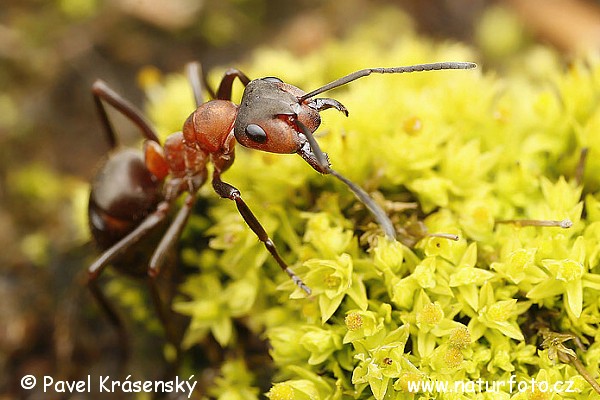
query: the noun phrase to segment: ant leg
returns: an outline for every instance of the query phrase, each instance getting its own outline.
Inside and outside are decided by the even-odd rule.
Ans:
[[[327,157],[318,144],[311,131],[300,121],[296,121],[296,124],[304,134],[308,142],[308,146],[302,146],[298,152],[314,169],[323,174],[331,174],[348,186],[348,187],[355,195],[369,210],[373,215],[378,223],[382,228],[387,236],[393,240],[395,237],[395,229],[391,221],[383,209],[360,187],[347,178],[331,168]]]
[[[231,68],[226,71],[224,76],[221,81],[218,89],[216,95],[216,99],[225,100],[231,100],[232,92],[232,86],[236,76],[242,83],[245,87],[251,80],[242,72],[235,68]]]
[[[156,211],[149,215],[132,231],[119,241],[102,253],[91,265],[88,269],[89,277],[91,280],[95,279],[112,260],[125,251],[148,232],[164,220],[170,208],[170,203],[163,201],[157,207]]]
[[[204,103],[204,97],[202,93],[203,84],[202,83],[202,79],[203,75],[201,65],[199,62],[189,62],[186,66],[187,77],[193,92],[195,102],[197,107]]]
[[[107,113],[104,102],[109,104],[135,124],[141,131],[144,137],[155,142],[159,142],[157,134],[150,124],[140,111],[136,107],[113,90],[102,80],[96,80],[92,86],[92,92],[99,116],[109,141],[111,148],[116,147],[117,143],[116,135]]]
[[[300,278],[292,271],[281,257],[278,252],[273,241],[268,235],[256,217],[242,198],[239,190],[231,185],[221,180],[219,172],[215,170],[213,177],[212,184],[215,191],[220,197],[229,199],[235,201],[237,207],[239,212],[247,224],[256,235],[276,261],[281,268],[294,282],[298,286],[310,295],[311,291],[309,287],[304,284]]]
[[[87,284],[90,291],[95,300],[116,330],[118,337],[118,343],[121,359],[119,365],[124,365],[129,357],[129,341],[125,326],[122,320],[102,291],[97,282],[98,275],[94,276],[89,276]]]
[[[203,74],[202,77],[202,81],[209,95],[210,99],[216,99],[216,95],[214,90],[210,85],[210,84],[207,79],[206,75]]]
[[[156,211],[144,219],[140,225],[123,238],[108,249],[97,258],[88,269],[88,286],[94,298],[117,331],[119,338],[119,346],[121,350],[123,361],[127,360],[129,353],[129,342],[123,321],[108,300],[98,285],[97,280],[104,269],[112,260],[123,252],[142,237],[150,230],[160,223],[166,216],[170,207],[169,203],[163,202],[158,205]],[[162,313],[162,306],[159,310],[159,317],[163,320]]]
[[[155,250],[149,263],[148,270],[148,277],[147,281],[151,296],[152,301],[158,317],[162,326],[167,340],[174,348],[176,353],[174,364],[172,369],[176,371],[181,360],[181,338],[177,331],[177,327],[173,325],[173,313],[170,307],[166,306],[170,301],[164,301],[161,295],[155,279],[158,275],[167,255],[174,244],[180,236],[192,211],[196,198],[195,194],[187,194],[187,196],[184,203],[171,224],[163,236],[159,244]]]
[[[196,198],[195,194],[188,194],[182,206],[178,212],[175,218],[162,238],[159,244],[153,254],[149,264],[148,274],[151,278],[155,278],[159,273],[165,258],[169,250],[180,236],[193,209]]]

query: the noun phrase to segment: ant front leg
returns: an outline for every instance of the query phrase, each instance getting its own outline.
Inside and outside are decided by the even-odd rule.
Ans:
[[[369,210],[382,228],[388,238],[395,239],[395,229],[391,221],[383,209],[360,187],[347,178],[331,168],[326,154],[321,149],[311,131],[301,121],[296,121],[296,124],[308,141],[300,149],[298,153],[303,159],[317,171],[324,174],[331,174],[348,186],[348,187],[355,195]]]
[[[231,185],[221,180],[219,170],[214,170],[212,184],[215,191],[220,197],[229,199],[235,201],[237,207],[239,212],[247,224],[256,235],[276,261],[280,267],[294,282],[298,286],[310,296],[311,290],[288,266],[279,254],[274,243],[256,217],[242,198],[239,190]]]

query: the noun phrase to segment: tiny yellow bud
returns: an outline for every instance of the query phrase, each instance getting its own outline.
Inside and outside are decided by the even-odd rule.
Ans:
[[[584,272],[584,268],[581,263],[573,260],[564,260],[561,264],[560,268],[558,270],[557,278],[563,280],[567,282],[573,281],[582,277]]]
[[[324,280],[326,287],[330,289],[334,289],[339,287],[341,283],[341,279],[339,277],[332,274],[330,274],[326,276]]]
[[[413,116],[406,118],[403,123],[403,129],[406,133],[410,135],[414,135],[418,133],[422,130],[423,126],[422,120],[416,116]]]
[[[482,223],[486,222],[491,218],[490,209],[486,207],[481,206],[475,208],[472,213],[472,216],[475,221]]]
[[[420,324],[436,325],[443,319],[444,315],[443,309],[439,304],[435,303],[430,303],[425,305],[421,311],[417,315],[417,322],[422,323]]]
[[[267,397],[272,400],[292,400],[295,398],[294,393],[294,388],[289,385],[285,383],[281,383],[273,386],[267,394]]]
[[[137,74],[137,79],[138,85],[143,88],[147,88],[158,84],[162,78],[162,75],[159,69],[153,66],[146,66]]]
[[[449,345],[454,348],[459,349],[465,349],[470,346],[471,342],[471,336],[468,328],[464,326],[459,326],[461,327],[456,328],[451,332],[449,340]]]
[[[541,391],[536,385],[532,390],[529,399],[532,400],[549,400],[551,392],[545,391]]]
[[[562,260],[543,260],[542,263],[556,278],[565,282],[570,282],[579,279],[584,275],[585,269],[582,263],[575,260],[569,259]]]
[[[507,320],[511,315],[515,308],[517,300],[513,299],[513,300],[500,301],[493,304],[487,308],[486,315],[491,321],[498,322],[503,322]]]
[[[352,312],[345,317],[345,323],[349,331],[355,331],[359,329],[363,326],[363,320],[361,315],[355,312]]]
[[[404,372],[399,378],[395,386],[402,391],[406,393],[412,393],[418,383],[423,380],[423,376],[415,372]]]
[[[452,368],[458,367],[462,362],[463,362],[464,358],[460,349],[453,347],[449,347],[444,356],[444,360],[447,365]]]
[[[518,249],[510,254],[509,261],[510,265],[519,270],[525,269],[523,268],[532,262],[532,252],[525,249]]]

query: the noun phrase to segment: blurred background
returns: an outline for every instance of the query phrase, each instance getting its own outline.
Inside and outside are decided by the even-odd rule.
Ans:
[[[90,89],[93,80],[100,77],[138,106],[144,103],[139,73],[153,66],[163,73],[181,71],[187,62],[198,59],[207,71],[216,66],[239,66],[257,46],[289,49],[299,57],[318,50],[321,42],[343,37],[378,8],[396,6],[411,16],[418,33],[442,41],[463,41],[474,48],[484,69],[501,71],[515,67],[514,60],[540,45],[551,46],[566,64],[578,55],[597,57],[600,46],[600,2],[588,0],[420,0],[348,0],[344,1],[300,0],[290,2],[274,0],[44,0],[3,0],[0,9],[0,245],[5,250],[0,252],[0,399],[19,398],[19,378],[28,373],[68,378],[77,367],[96,365],[108,342],[97,309],[74,306],[90,300],[81,290],[85,267],[91,253],[83,207],[95,166],[108,149],[93,105]]]

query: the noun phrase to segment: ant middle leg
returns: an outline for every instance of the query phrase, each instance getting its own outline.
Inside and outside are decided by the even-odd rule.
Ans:
[[[131,232],[101,254],[91,265],[88,269],[88,286],[94,298],[117,332],[118,340],[122,361],[126,361],[130,352],[129,340],[124,322],[98,284],[98,279],[107,265],[116,260],[164,221],[169,213],[170,203],[163,201],[158,206],[156,211],[148,216]],[[171,326],[172,316],[170,311],[162,297],[154,278],[158,274],[159,268],[165,261],[166,255],[179,235],[189,215],[193,201],[189,201],[187,207],[183,207],[167,231],[153,255],[155,268],[146,267],[149,275],[146,279],[150,293],[150,298],[156,311],[157,316],[164,330],[167,341],[173,345],[176,351],[176,359],[174,363],[178,364],[180,359],[180,341],[175,327]]]
[[[168,252],[179,238],[185,226],[190,215],[193,210],[193,206],[196,200],[196,194],[189,193],[186,197],[183,204],[177,213],[174,219],[171,223],[154,252],[148,266],[148,274],[151,278],[155,278],[159,273]]]
[[[226,71],[224,76],[221,81],[218,89],[216,95],[216,99],[223,100],[231,100],[232,94],[232,86],[234,81],[236,77],[241,81],[244,86],[248,85],[250,80],[244,73],[239,70],[234,68],[231,68]]]
[[[183,320],[183,316],[176,317],[170,306],[174,294],[167,290],[165,294],[164,287],[159,287],[157,280],[150,276],[146,278],[147,285],[150,295],[150,299],[152,303],[159,321],[163,329],[165,339],[167,343],[171,345],[175,352],[175,358],[169,361],[169,367],[166,373],[166,377],[171,377],[175,375],[181,363],[182,355],[181,341],[183,336],[183,331],[182,327],[187,323],[182,324]]]

